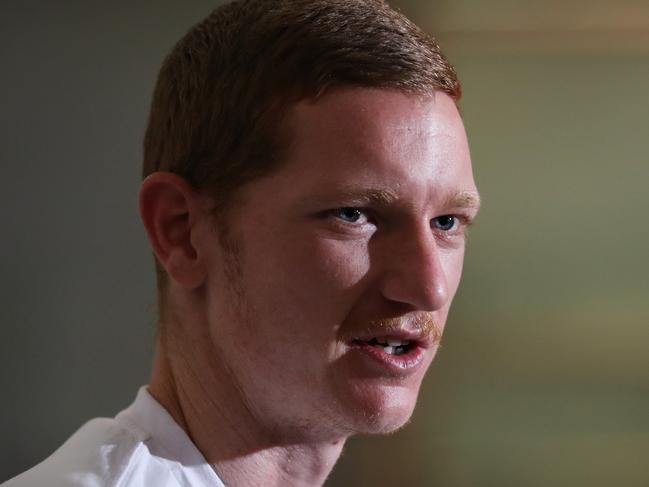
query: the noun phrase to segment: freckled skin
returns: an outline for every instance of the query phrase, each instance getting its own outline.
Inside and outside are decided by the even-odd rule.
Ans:
[[[224,251],[215,232],[203,231],[196,244],[205,261],[207,276],[203,294],[214,381],[230,384],[233,397],[226,399],[235,407],[246,408],[241,420],[260,435],[307,440],[335,440],[360,432],[386,433],[406,423],[413,411],[422,378],[435,353],[434,347],[427,351],[423,366],[404,377],[388,377],[365,369],[344,338],[351,329],[381,318],[431,318],[442,330],[460,279],[464,254],[463,232],[443,232],[430,223],[440,216],[473,211],[451,205],[454,194],[476,193],[464,127],[453,101],[442,92],[425,98],[388,90],[351,88],[332,91],[317,101],[300,102],[289,115],[288,127],[292,142],[283,165],[275,173],[246,185],[228,217],[229,240],[236,251]],[[360,221],[347,222],[331,210],[356,206],[353,195],[361,189],[378,189],[392,196],[363,208]]]

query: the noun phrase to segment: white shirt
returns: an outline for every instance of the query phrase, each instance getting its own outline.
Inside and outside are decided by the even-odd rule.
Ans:
[[[158,402],[142,387],[132,405],[112,419],[104,418],[93,419],[83,426],[46,460],[24,473],[4,483],[2,487],[166,487],[190,486],[195,487],[226,487],[184,431]]]

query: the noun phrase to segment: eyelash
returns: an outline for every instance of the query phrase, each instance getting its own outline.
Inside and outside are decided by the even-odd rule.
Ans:
[[[455,215],[443,215],[438,217],[437,217],[432,220],[431,225],[433,226],[442,219],[451,218],[452,220],[452,226],[447,229],[441,228],[442,224],[441,226],[436,228],[446,233],[449,233],[454,231],[458,225],[462,223],[461,218]]]
[[[432,228],[443,232],[445,238],[450,238],[459,234],[463,234],[470,224],[470,219],[463,215],[446,214],[432,219],[431,224]],[[359,226],[370,221],[370,213],[367,209],[354,207],[341,207],[329,211],[328,214],[340,221],[344,225]],[[453,226],[447,230],[435,226],[435,222],[439,222],[439,220],[445,218],[453,218]],[[341,216],[343,212],[356,212],[357,220],[351,221]],[[358,220],[364,216],[366,220],[359,224]]]
[[[331,210],[331,215],[340,220],[348,224],[357,224],[357,221],[350,221],[340,215],[344,212],[356,212],[359,218],[364,216],[368,219],[367,215],[367,211],[361,208],[351,207],[342,207],[335,209]]]

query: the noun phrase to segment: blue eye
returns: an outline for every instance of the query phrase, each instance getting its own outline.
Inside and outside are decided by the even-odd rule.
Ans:
[[[363,217],[363,213],[360,209],[356,208],[348,207],[340,208],[333,211],[333,215],[347,222],[352,223],[356,223]]]
[[[443,231],[448,231],[452,230],[455,226],[457,222],[457,217],[450,215],[444,215],[434,219],[433,221],[436,228]]]

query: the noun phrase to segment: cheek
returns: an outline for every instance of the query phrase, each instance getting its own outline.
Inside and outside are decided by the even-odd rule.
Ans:
[[[449,293],[449,299],[446,308],[447,312],[458,289],[461,280],[464,258],[464,249],[458,249],[458,250],[451,252],[442,256],[442,265],[443,265]]]
[[[304,250],[294,268],[295,275],[301,276],[306,280],[303,284],[307,286],[311,283],[320,288],[325,295],[333,297],[352,292],[362,284],[363,278],[368,274],[370,267],[370,258],[366,241],[343,241],[331,239],[314,239],[305,246]]]
[[[452,253],[448,258],[447,267],[447,274],[449,282],[449,285],[453,291],[453,295],[458,287],[460,281],[463,268],[464,256],[464,249]]]
[[[292,240],[290,245],[285,245],[274,248],[272,256],[267,253],[251,271],[257,276],[273,275],[273,283],[260,281],[260,284],[272,286],[279,299],[283,301],[282,307],[298,312],[303,312],[321,319],[341,320],[359,293],[363,278],[367,274],[370,264],[366,242],[354,242],[320,238],[312,236]]]

